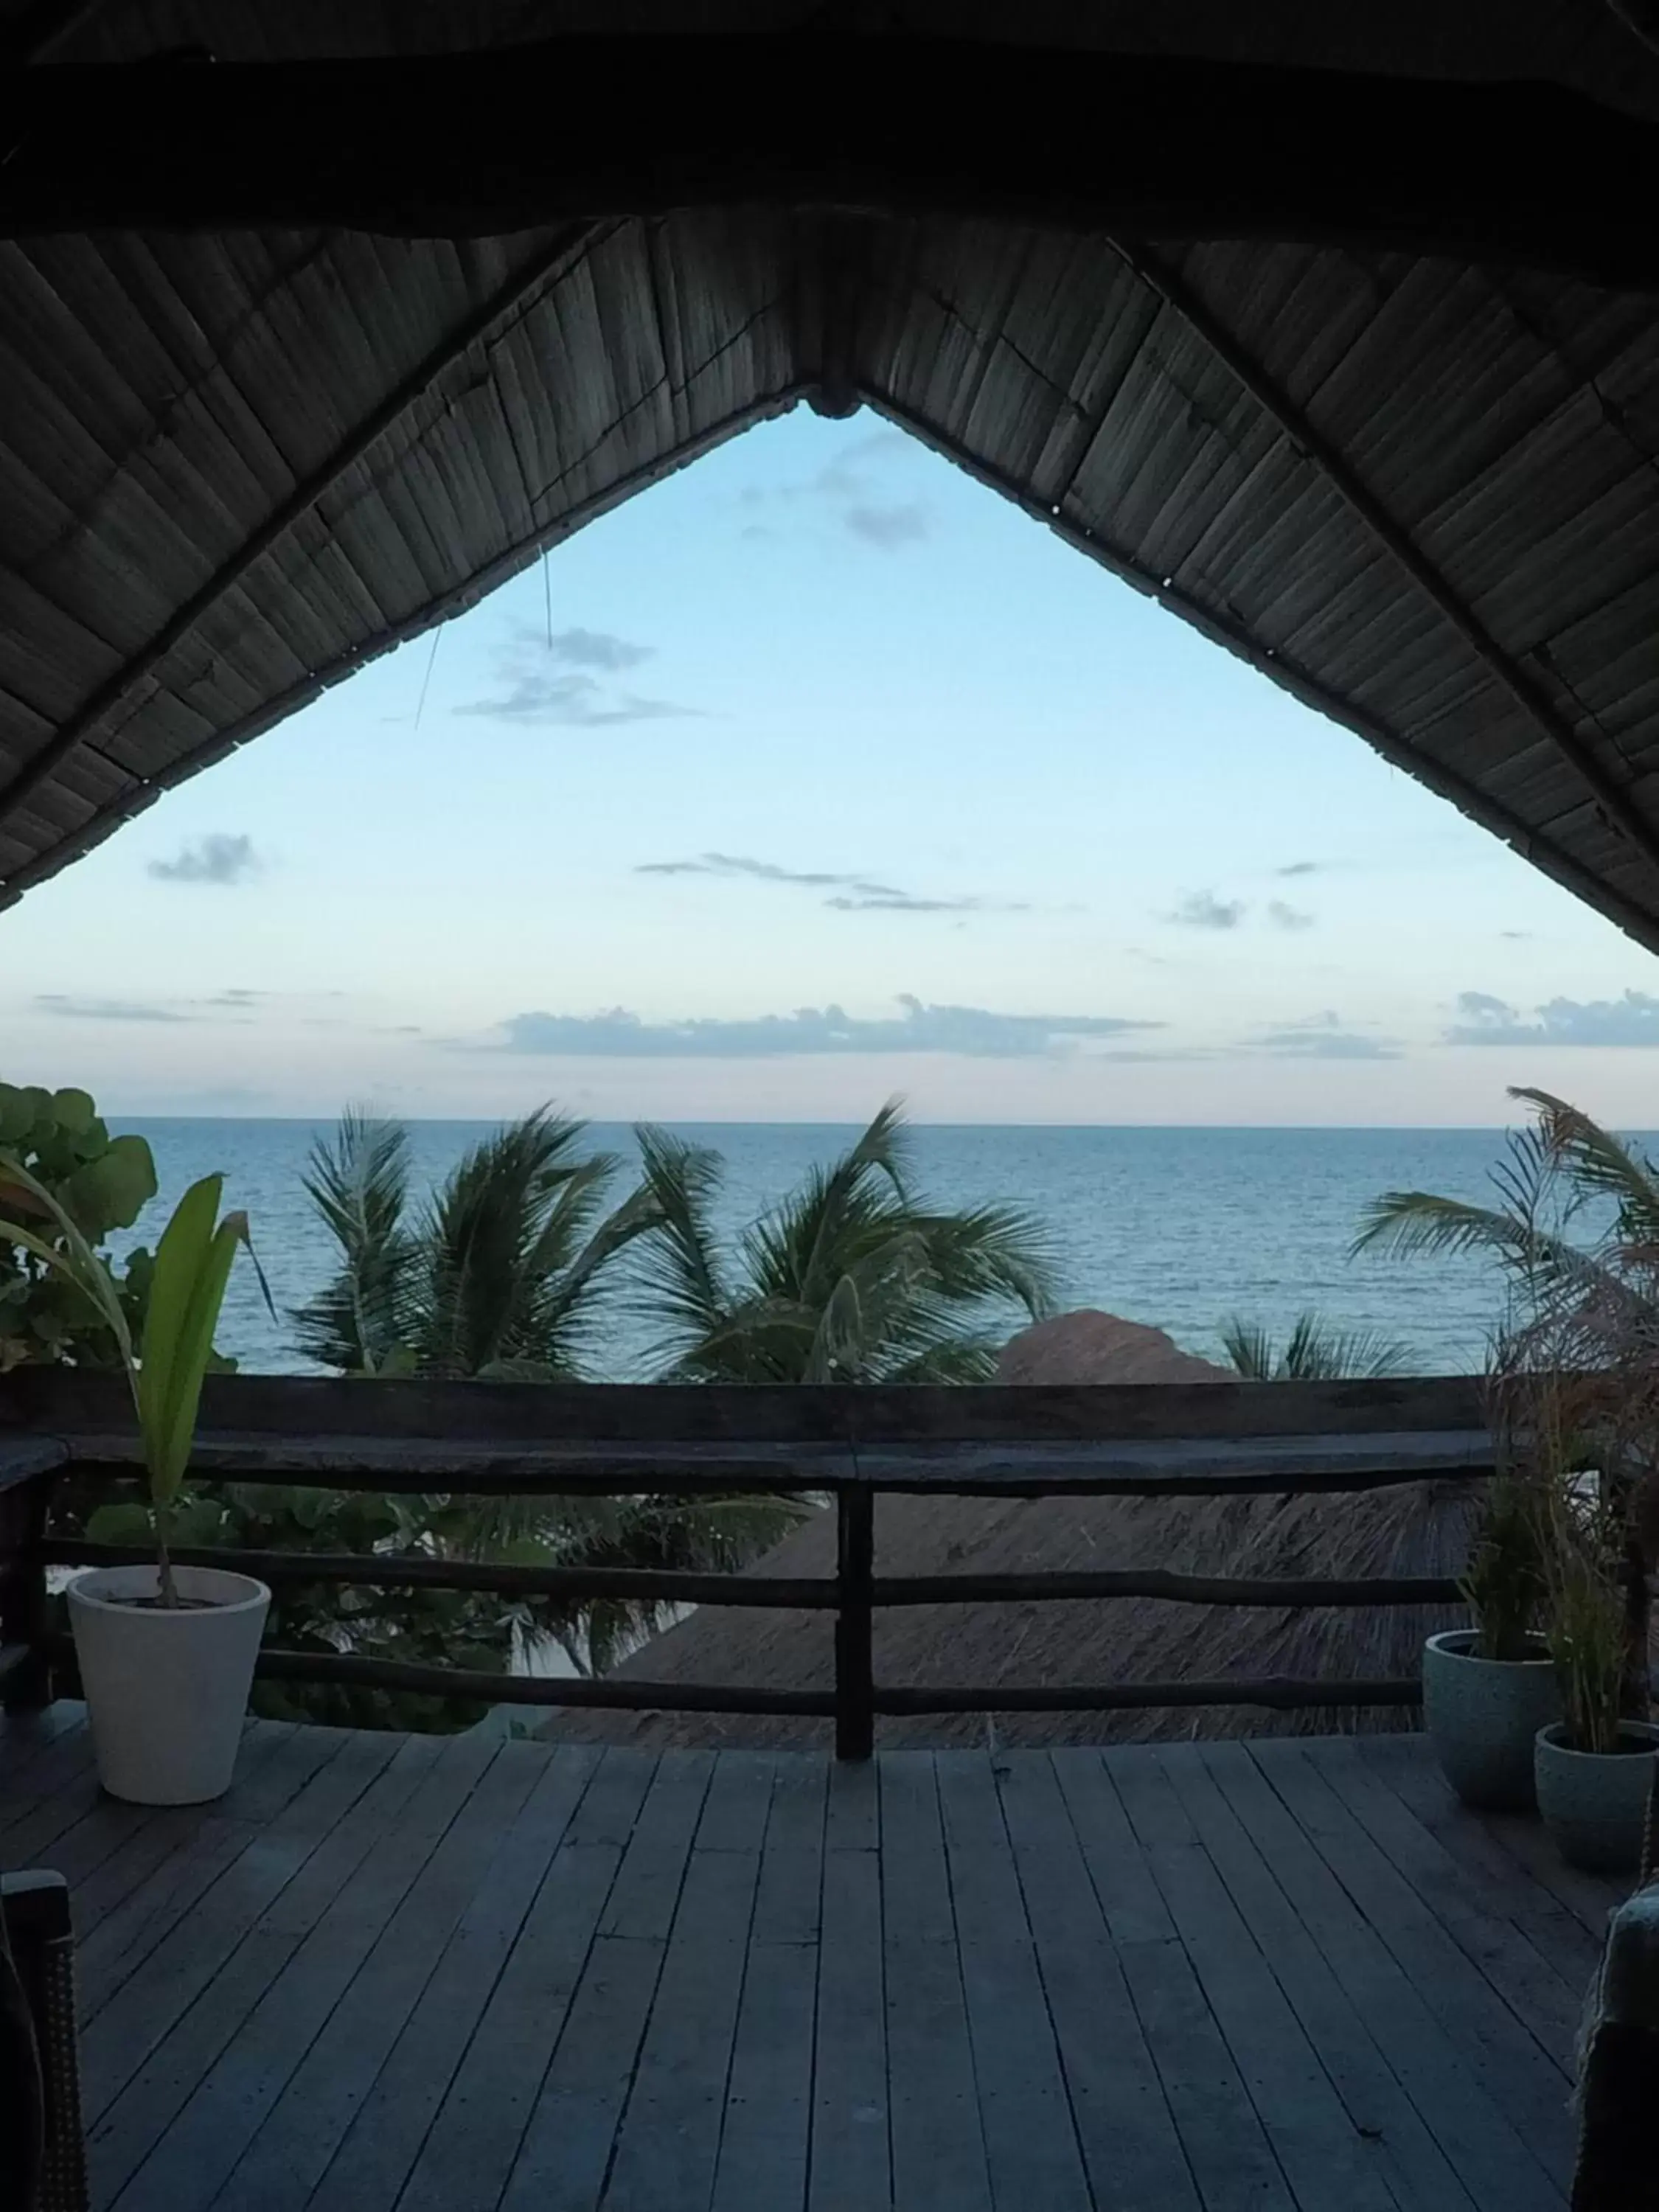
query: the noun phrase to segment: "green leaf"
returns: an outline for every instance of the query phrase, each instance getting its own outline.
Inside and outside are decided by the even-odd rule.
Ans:
[[[74,1136],[87,1132],[96,1117],[94,1101],[86,1091],[66,1087],[53,1094],[51,1105],[58,1127]]]
[[[85,1534],[93,1542],[126,1546],[149,1545],[154,1541],[154,1523],[149,1506],[135,1500],[104,1504],[94,1510],[87,1519]]]
[[[148,1141],[136,1135],[123,1135],[111,1141],[104,1152],[86,1161],[68,1177],[59,1192],[64,1203],[88,1237],[100,1239],[111,1231],[131,1226],[147,1203],[155,1196],[158,1187],[153,1157]]]
[[[214,1174],[192,1185],[181,1199],[157,1247],[137,1388],[140,1419],[153,1495],[169,1501],[177,1492],[189,1461],[203,1382],[236,1247],[247,1240],[246,1216],[233,1213],[215,1226],[223,1177]]]
[[[19,1087],[8,1084],[0,1084],[0,1146],[10,1148],[21,1146],[28,1134],[33,1121],[33,1110]]]

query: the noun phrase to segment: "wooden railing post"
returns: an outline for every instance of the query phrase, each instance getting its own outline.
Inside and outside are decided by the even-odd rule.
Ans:
[[[48,1642],[50,1618],[43,1549],[52,1476],[45,1473],[0,1493],[0,1644],[27,1654],[9,1670],[4,1681],[3,1706],[7,1712],[39,1710],[50,1701],[51,1675]]]
[[[873,1747],[873,1671],[872,1639],[873,1561],[873,1494],[868,1486],[856,1480],[839,1484],[836,1492],[838,1550],[837,1578],[838,1601],[835,1638],[836,1671],[836,1749],[839,1760],[866,1760],[872,1756]]]

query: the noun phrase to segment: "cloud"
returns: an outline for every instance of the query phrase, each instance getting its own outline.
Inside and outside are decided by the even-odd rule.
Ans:
[[[1327,864],[1315,860],[1302,860],[1279,866],[1272,872],[1279,878],[1304,878],[1322,872]]]
[[[627,641],[614,635],[576,627],[553,635],[543,647],[554,659],[574,666],[617,672],[637,666],[654,655],[655,648]]]
[[[817,889],[842,889],[866,898],[900,898],[906,896],[895,887],[856,875],[837,872],[794,869],[750,857],[708,852],[688,860],[639,864],[633,872],[638,874],[671,876],[702,875],[729,878],[746,878],[766,883]]]
[[[751,510],[767,504],[798,509],[814,503],[830,509],[842,527],[863,542],[887,552],[924,541],[933,534],[933,519],[927,506],[920,500],[884,497],[879,465],[913,442],[902,434],[884,429],[853,442],[838,459],[805,479],[765,488],[750,484],[739,495],[742,505]],[[751,515],[739,533],[747,538],[775,534]]]
[[[1380,1060],[1401,1058],[1400,1048],[1395,1040],[1345,1028],[1335,1011],[1328,1010],[1258,1036],[1248,1048],[1284,1058],[1335,1060]]]
[[[858,896],[835,896],[823,902],[826,907],[838,911],[926,914],[1015,914],[1032,911],[1029,902],[994,902],[973,895],[957,897],[925,897],[897,891]]]
[[[82,998],[62,994],[37,994],[33,1003],[43,1012],[66,1018],[137,1023],[179,1023],[191,1018],[174,1009],[157,1003],[116,999]]]
[[[1029,902],[1000,902],[977,895],[937,896],[914,894],[895,885],[845,872],[792,868],[748,856],[708,852],[690,859],[637,864],[635,874],[668,877],[703,876],[832,891],[823,902],[827,908],[844,913],[874,912],[901,914],[1014,914],[1031,911]]]
[[[1240,926],[1247,909],[1243,901],[1222,899],[1210,890],[1200,890],[1189,895],[1164,918],[1180,926],[1219,931],[1232,931]]]
[[[1280,900],[1269,901],[1267,909],[1269,919],[1279,928],[1291,932],[1304,931],[1315,927],[1316,917],[1311,912],[1296,908]]]
[[[746,1019],[702,1018],[653,1024],[621,1007],[587,1017],[529,1011],[502,1022],[500,1050],[552,1057],[697,1058],[760,1058],[934,1053],[1000,1059],[1055,1056],[1083,1044],[1158,1029],[1162,1024],[1115,1017],[1010,1014],[975,1007],[927,1005],[911,995],[901,995],[897,1016],[873,1018],[854,1018],[836,1005]]]
[[[1601,1048],[1650,1048],[1659,1046],[1659,997],[1627,990],[1620,1000],[1589,1001],[1557,998],[1533,1009],[1534,1018],[1528,1019],[1519,1009],[1488,993],[1462,992],[1455,1000],[1455,1020],[1443,1034],[1443,1042],[1458,1045],[1510,1045]]]
[[[925,540],[930,534],[931,526],[926,509],[916,501],[883,505],[860,503],[848,507],[842,520],[853,535],[886,550]]]
[[[524,725],[593,727],[697,716],[700,710],[667,700],[645,696],[605,682],[591,672],[596,668],[609,676],[636,665],[654,650],[606,634],[578,629],[556,634],[550,641],[522,627],[496,650],[496,690],[489,696],[453,707],[452,714]]]
[[[248,835],[209,834],[182,848],[175,860],[149,861],[147,872],[155,879],[191,884],[237,885],[258,876],[263,866]]]
[[[1510,941],[1529,941],[1534,933],[1526,930],[1509,929],[1499,933],[1501,938]]]
[[[1389,1040],[1348,1031],[1315,1031],[1292,1030],[1266,1034],[1256,1039],[1256,1048],[1279,1057],[1338,1060],[1383,1060],[1401,1058],[1400,1048]]]

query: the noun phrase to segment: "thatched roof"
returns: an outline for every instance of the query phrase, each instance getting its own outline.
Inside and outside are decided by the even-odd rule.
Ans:
[[[1374,0],[1340,8],[1213,0],[822,7],[817,0],[599,0],[491,7],[356,0],[13,0],[0,8],[0,55],[40,61],[11,92],[0,182],[0,902],[47,877],[152,800],[396,641],[464,605],[609,505],[797,399],[878,409],[1422,779],[1650,945],[1659,946],[1659,240],[1650,212],[1659,139],[1659,54],[1603,0]],[[133,62],[206,49],[216,65]]]
[[[1474,1484],[1444,1481],[1339,1497],[1171,1500],[880,1498],[876,1509],[877,1572],[903,1576],[1154,1566],[1236,1576],[1459,1575],[1467,1562]],[[1399,1678],[1416,1674],[1424,1636],[1467,1618],[1455,1608],[1343,1608],[1298,1612],[1123,1601],[917,1607],[878,1612],[873,1641],[877,1680],[903,1684],[1072,1684],[1267,1676]],[[703,1609],[654,1640],[616,1673],[639,1680],[823,1688],[833,1684],[832,1615]],[[1173,1711],[992,1715],[1000,1738],[1012,1743],[1091,1742],[1402,1726],[1398,1710],[1267,1711],[1253,1705]],[[827,1742],[828,1723],[719,1716],[595,1712],[558,1716],[541,1732],[653,1744]],[[836,1559],[834,1516],[821,1511],[753,1567],[755,1573],[832,1576]],[[951,1714],[878,1723],[878,1743],[943,1744],[982,1741],[984,1717]]]

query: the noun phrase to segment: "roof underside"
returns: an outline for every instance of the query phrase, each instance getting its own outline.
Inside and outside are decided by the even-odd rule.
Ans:
[[[467,605],[599,511],[802,395],[836,412],[870,404],[1405,767],[1647,944],[1659,949],[1659,321],[1647,283],[1595,281],[1516,252],[1474,257],[1311,234],[1164,234],[979,205],[814,204],[748,195],[743,202],[581,214],[501,236],[394,237],[338,226],[66,229],[33,219],[0,246],[0,903],[54,872],[170,787],[280,720],[380,650]],[[1620,125],[1659,137],[1659,62],[1600,0],[1462,11],[1459,38],[1435,34],[1443,12],[1394,9],[1387,52],[1310,52],[1300,9],[1262,7],[1252,57],[1477,76],[1498,23],[1529,74],[1621,106]],[[75,63],[215,38],[223,60],[385,48],[380,9],[120,7],[111,3],[61,49]],[[1192,9],[1193,52],[1213,57],[1241,12]],[[523,34],[543,37],[571,11],[528,9]],[[484,10],[442,15],[475,42]],[[939,9],[907,11],[921,31],[945,28]],[[413,9],[408,46],[439,43]],[[690,11],[636,9],[659,27]]]

